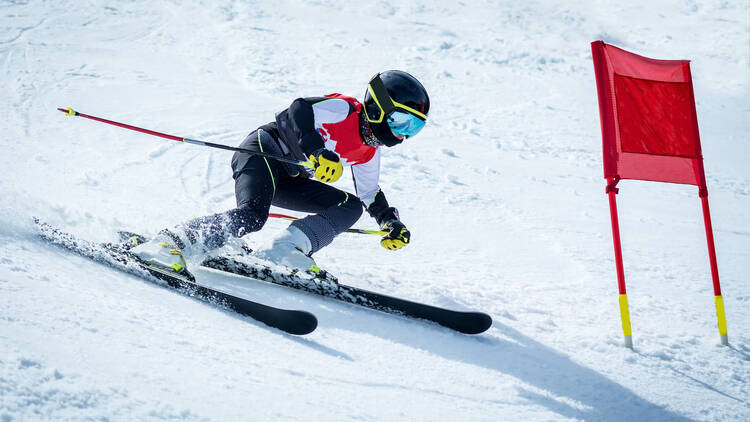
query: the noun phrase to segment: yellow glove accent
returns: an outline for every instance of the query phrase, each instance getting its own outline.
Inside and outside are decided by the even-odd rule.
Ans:
[[[409,243],[403,241],[399,239],[388,239],[386,238],[381,240],[381,245],[385,248],[391,250],[396,250],[401,248],[407,245]]]
[[[308,156],[315,167],[314,176],[317,179],[326,183],[332,183],[338,180],[343,173],[343,166],[340,160],[338,160],[338,156],[336,156],[336,161],[325,157],[324,154],[332,157],[336,154],[332,152],[325,152],[317,155],[317,157],[313,155]]]
[[[387,235],[381,239],[381,246],[387,249],[392,250],[396,250],[401,248],[409,244],[410,237],[410,233],[402,224],[402,228],[395,233],[392,232]],[[387,226],[383,228],[387,230]]]

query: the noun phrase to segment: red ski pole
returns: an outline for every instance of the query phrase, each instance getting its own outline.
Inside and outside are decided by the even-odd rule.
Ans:
[[[389,232],[385,231],[373,230],[359,229],[351,228],[346,230],[346,232],[350,233],[367,234],[371,234],[383,236],[388,234]],[[274,213],[269,213],[269,217],[290,220],[296,220],[299,218],[291,216],[282,214]]]
[[[254,155],[269,158],[281,162],[303,166],[305,167],[314,168],[314,164],[308,161],[297,161],[281,157],[271,154],[235,147],[176,136],[155,131],[126,124],[78,112],[69,107],[65,109],[61,108],[56,108],[60,111],[63,112],[68,116],[78,116],[123,128],[155,136],[176,141],[226,150]]]

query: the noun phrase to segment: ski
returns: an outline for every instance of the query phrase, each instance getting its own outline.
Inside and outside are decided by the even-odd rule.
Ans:
[[[317,326],[317,318],[312,314],[305,311],[282,309],[247,300],[219,290],[202,285],[188,277],[147,264],[119,245],[94,243],[65,232],[35,218],[41,238],[90,259],[159,284],[185,295],[254,319],[267,325],[295,335],[303,335],[313,332]]]
[[[246,257],[240,255],[235,258],[226,256],[210,257],[202,262],[202,266],[252,279],[271,283],[319,295],[348,303],[392,314],[430,321],[465,334],[478,334],[488,330],[492,323],[491,317],[486,313],[456,311],[390,296],[354,287],[341,284],[333,280],[323,280],[314,277],[306,278],[296,274],[280,272],[258,263],[246,263],[241,260]]]
[[[294,273],[275,269],[258,261],[248,262],[252,257],[243,253],[238,255],[207,257],[200,266],[220,271],[311,293],[348,303],[392,314],[430,321],[465,334],[478,334],[488,330],[492,323],[491,317],[486,313],[470,311],[456,311],[394,297],[346,285],[340,284],[337,278],[322,270],[319,274]],[[130,247],[148,241],[146,237],[132,232],[120,231],[120,237],[125,247]]]

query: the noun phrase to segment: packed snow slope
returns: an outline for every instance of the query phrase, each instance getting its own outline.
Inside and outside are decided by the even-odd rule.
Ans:
[[[750,4],[746,1],[587,1],[551,3],[543,1],[393,1],[377,2],[276,0],[208,2],[0,2],[0,354],[0,420],[541,420],[750,420],[750,178],[746,170],[750,149]],[[376,237],[344,234],[315,258],[348,284],[451,308],[484,310],[493,316],[494,326],[481,336],[460,335],[433,325],[348,306],[287,289],[196,270],[199,280],[253,300],[316,313],[321,324],[307,337],[293,337],[79,257],[40,241],[30,220],[34,215],[80,236],[99,241],[114,240],[118,228],[150,234],[184,220],[235,206],[228,152],[177,143],[61,114],[58,106],[183,136],[233,145],[296,98],[338,92],[361,98],[371,74],[393,68],[408,70],[424,82],[433,100],[429,123],[422,134],[384,153],[381,186],[413,234],[412,245],[394,253],[381,248]],[[648,57],[691,60],[731,347],[720,346],[699,200],[694,186],[625,181],[618,196],[635,351],[623,348],[607,200],[602,175],[600,129],[589,42],[600,39]],[[278,232],[286,223],[276,220],[246,239],[253,244]],[[335,186],[352,191],[352,180],[346,176]],[[366,214],[356,226],[376,228]]]

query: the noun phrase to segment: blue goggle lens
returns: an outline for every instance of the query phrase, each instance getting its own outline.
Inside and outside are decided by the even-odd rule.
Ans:
[[[395,134],[411,137],[418,133],[425,125],[425,121],[416,116],[406,112],[394,111],[387,118],[387,123],[391,129]]]

